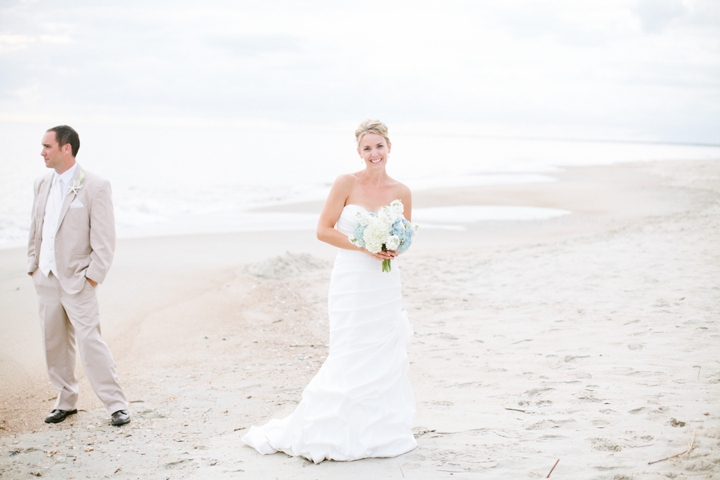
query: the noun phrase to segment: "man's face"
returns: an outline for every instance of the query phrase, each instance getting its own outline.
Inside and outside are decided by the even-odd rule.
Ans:
[[[45,133],[42,140],[42,149],[41,154],[43,157],[47,168],[55,169],[64,165],[64,158],[66,154],[66,150],[71,147],[68,143],[62,147],[59,147],[56,137],[56,133],[52,131]]]

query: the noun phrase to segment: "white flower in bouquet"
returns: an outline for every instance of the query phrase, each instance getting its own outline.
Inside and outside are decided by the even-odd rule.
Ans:
[[[404,210],[404,206],[400,200],[396,200],[392,202],[391,201],[390,207],[393,211],[394,212],[396,217],[400,217],[403,214]]]
[[[377,253],[383,250],[383,245],[385,241],[387,228],[385,223],[376,218],[375,221],[371,221],[364,230],[364,234],[365,248],[372,253]]]
[[[364,212],[358,212],[357,215],[358,219],[358,223],[363,226],[367,226],[370,222],[372,218],[372,217],[369,212],[368,212],[362,211]]]
[[[400,244],[399,236],[395,235],[390,235],[392,236],[389,236],[385,245],[386,245],[387,250],[397,250]]]

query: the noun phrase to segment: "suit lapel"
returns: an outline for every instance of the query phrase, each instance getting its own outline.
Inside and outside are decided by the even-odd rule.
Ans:
[[[77,195],[77,193],[71,192],[70,187],[78,181],[80,174],[82,170],[79,163],[68,186],[68,189],[63,201],[58,222],[58,231],[60,227],[68,210],[69,210],[70,205]]]
[[[37,216],[36,220],[38,224],[38,231],[42,231],[42,227],[44,222],[44,219],[48,196],[52,185],[53,174],[49,174],[45,179],[41,185],[39,189],[37,203]]]

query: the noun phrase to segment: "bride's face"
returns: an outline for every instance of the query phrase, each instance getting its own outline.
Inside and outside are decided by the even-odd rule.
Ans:
[[[358,149],[358,153],[365,163],[367,168],[377,168],[381,166],[384,167],[387,162],[387,157],[391,149],[391,144],[381,135],[370,133],[366,133],[361,139]]]

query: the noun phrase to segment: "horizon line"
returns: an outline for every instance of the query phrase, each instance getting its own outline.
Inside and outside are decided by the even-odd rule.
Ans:
[[[670,145],[683,146],[706,147],[720,147],[720,143],[691,142],[685,141],[655,140],[638,140],[616,139],[588,138],[558,137],[531,136],[517,135],[499,135],[477,134],[428,133],[403,133],[410,136],[431,135],[445,137],[468,138],[507,139],[529,140],[552,141],[582,142],[599,143],[641,144],[656,145]]]

